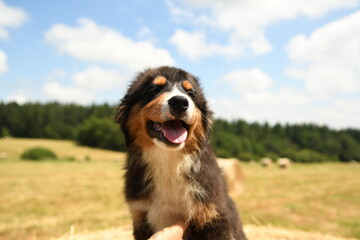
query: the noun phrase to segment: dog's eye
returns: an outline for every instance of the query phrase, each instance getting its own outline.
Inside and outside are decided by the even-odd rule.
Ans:
[[[193,99],[197,98],[196,97],[196,93],[194,92],[196,91],[190,90],[186,92],[188,93],[187,94]]]
[[[159,93],[161,91],[162,87],[163,86],[153,85],[152,85],[149,90],[150,90],[150,93],[155,94]]]

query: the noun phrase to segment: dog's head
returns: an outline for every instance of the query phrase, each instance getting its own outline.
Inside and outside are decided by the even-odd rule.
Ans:
[[[120,124],[125,135],[128,147],[137,147],[144,148],[156,145],[169,150],[183,150],[190,152],[200,149],[207,141],[209,137],[211,126],[211,111],[207,108],[207,103],[197,78],[186,72],[180,69],[171,67],[161,67],[154,69],[149,69],[139,74],[130,86],[127,93],[121,101],[120,105],[117,112],[117,119]]]

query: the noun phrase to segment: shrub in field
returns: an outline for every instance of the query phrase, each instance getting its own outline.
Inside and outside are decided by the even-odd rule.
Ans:
[[[52,151],[46,148],[40,147],[36,147],[27,150],[21,155],[21,159],[28,160],[35,160],[35,161],[47,159],[57,159],[57,158],[56,154]]]
[[[6,127],[2,127],[0,133],[0,137],[10,137],[11,135],[9,129]]]
[[[75,157],[73,156],[66,155],[68,156],[64,156],[62,159],[62,160],[69,161],[75,161]]]
[[[92,147],[108,149],[113,150],[119,150],[117,151],[125,150],[125,140],[123,135],[119,127],[112,119],[108,118],[91,118],[87,120],[78,128],[77,141],[81,145],[83,145]]]

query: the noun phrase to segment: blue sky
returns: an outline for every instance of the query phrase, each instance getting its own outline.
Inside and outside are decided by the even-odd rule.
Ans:
[[[0,101],[35,102],[57,101],[84,104],[108,102],[112,104],[117,103],[124,93],[128,84],[138,72],[148,67],[171,65],[180,67],[199,77],[211,106],[217,117],[274,123],[310,123],[325,124],[335,128],[360,127],[360,0],[274,0],[270,1],[258,0],[176,0],[154,1],[140,0],[126,1],[120,0],[96,1],[92,0],[62,1],[6,1],[0,0]]]

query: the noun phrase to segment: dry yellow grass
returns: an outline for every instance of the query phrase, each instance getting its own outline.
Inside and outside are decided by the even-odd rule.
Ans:
[[[130,234],[130,217],[122,193],[123,183],[121,179],[122,173],[122,161],[111,161],[118,157],[123,157],[122,153],[80,147],[69,141],[63,141],[36,139],[0,139],[0,152],[6,151],[11,157],[6,161],[0,160],[0,240],[41,240],[60,236],[69,237],[71,226],[75,226],[75,232],[71,238],[86,236],[91,239],[116,239],[101,237],[91,238],[92,234],[99,234],[119,236],[119,234]],[[282,239],[286,240],[311,239],[339,240],[352,237],[360,240],[360,165],[333,163],[329,164],[295,164],[291,169],[263,168],[259,165],[243,164],[245,176],[245,192],[235,199],[250,239]],[[23,150],[33,146],[44,146],[52,149],[60,156],[75,156],[88,154],[93,161],[84,163],[60,161],[46,161],[42,162],[20,161],[19,156]],[[333,238],[324,234],[340,236],[345,238]],[[284,229],[295,229],[303,231],[290,231]],[[132,239],[125,236],[117,239]],[[269,225],[275,227],[259,227]],[[319,232],[324,235],[310,233]]]
[[[317,233],[313,233],[305,232],[297,230],[293,230],[271,227],[273,226],[261,226],[247,225],[243,228],[249,240],[355,240],[350,238],[344,238],[328,235]],[[50,240],[116,240],[125,239],[129,240],[133,239],[132,234],[132,229],[130,225],[125,225],[118,228],[114,228],[106,230],[91,232],[87,232],[76,234],[74,227],[70,231],[59,238],[53,238]]]
[[[244,164],[245,180],[245,189],[244,194],[239,197],[235,198],[237,205],[240,210],[244,223],[255,225],[265,225],[270,224],[277,227],[302,230],[312,232],[318,232],[347,237],[351,237],[360,238],[360,165],[345,164],[337,163],[328,163],[324,164],[294,164],[291,169],[267,168],[263,168],[256,164],[252,165],[248,165]]]
[[[87,147],[77,145],[75,142],[63,140],[37,139],[13,138],[0,138],[0,153],[3,152],[7,153],[8,158],[19,158],[23,151],[29,148],[41,146],[41,147],[45,147],[50,149],[56,153],[58,157],[62,158],[67,157],[73,157],[76,159],[83,159],[88,156],[93,160],[122,160],[125,154],[123,153],[106,150],[98,149]]]

